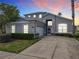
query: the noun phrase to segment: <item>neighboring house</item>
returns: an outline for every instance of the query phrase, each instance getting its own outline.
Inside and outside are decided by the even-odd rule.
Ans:
[[[26,14],[24,19],[22,18],[21,18],[17,21],[16,22],[12,22],[6,25],[6,33],[28,33],[39,34],[39,36],[48,35],[49,34],[62,33],[68,33],[72,34],[73,33],[73,29],[72,20],[70,19],[65,18],[60,16],[45,12],[38,12],[34,13]]]

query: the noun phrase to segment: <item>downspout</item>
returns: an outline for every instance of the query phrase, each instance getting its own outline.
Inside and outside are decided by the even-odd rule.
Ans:
[[[55,26],[54,29],[55,27],[54,31],[54,35],[56,32],[56,14],[55,16]]]
[[[37,25],[36,21],[35,19],[35,21],[34,24],[35,22],[34,27],[34,38],[36,38],[36,23]]]

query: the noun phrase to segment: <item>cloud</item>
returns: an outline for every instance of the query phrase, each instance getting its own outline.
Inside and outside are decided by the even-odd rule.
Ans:
[[[49,6],[48,1],[49,0],[31,0],[33,1],[33,5],[34,3],[37,7],[42,8],[47,8]]]
[[[58,12],[64,8],[71,8],[71,3],[70,2],[72,1],[68,0],[18,0],[18,2],[22,5],[28,7],[26,6],[31,7],[36,7],[42,9],[47,9],[52,12],[56,11],[57,12]],[[75,10],[79,11],[79,0],[77,0],[75,6]],[[30,2],[29,3],[29,1],[30,1]]]
[[[75,10],[78,11],[79,11],[79,2],[75,4]]]
[[[34,6],[38,8],[51,10],[56,11],[57,11],[63,7],[66,6],[67,0],[30,0],[32,2],[28,2],[29,0],[18,0],[18,2],[22,5],[32,7]]]
[[[31,0],[17,0],[20,5],[24,6],[28,7],[26,6],[30,7],[34,6],[34,5]]]
[[[33,5],[34,4],[39,8],[47,9],[51,11],[59,11],[61,9],[63,9],[61,8],[67,6],[67,4],[68,0],[31,0],[33,1]]]

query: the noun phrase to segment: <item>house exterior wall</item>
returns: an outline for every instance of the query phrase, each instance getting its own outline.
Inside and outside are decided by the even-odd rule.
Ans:
[[[11,33],[11,27],[8,23],[6,26],[5,24],[6,30],[7,35],[9,33]]]
[[[48,13],[44,13],[46,12],[42,13],[38,12],[39,13],[33,13],[29,14],[25,15],[25,18],[28,20],[36,20],[40,21],[44,23],[46,23],[46,20],[50,20],[51,18],[52,22],[51,33],[58,33],[58,24],[63,24],[61,23],[67,24],[67,33],[71,33],[71,35],[73,31],[72,27],[73,29],[72,20],[59,16]],[[39,18],[39,14],[42,14],[42,18]],[[33,17],[33,15],[36,15],[36,18]],[[28,15],[32,16],[30,17],[28,17]],[[46,28],[45,29],[46,31]]]
[[[29,33],[38,34],[41,36],[44,35],[45,32],[44,31],[45,27],[44,29],[45,25],[46,24],[36,21],[28,21],[29,29]]]
[[[67,30],[68,32],[66,33],[71,33],[71,35],[73,31],[72,28],[73,28],[72,21],[68,19],[55,15],[48,13],[44,12],[43,14],[43,12],[39,12],[39,13],[35,13],[25,15],[25,18],[22,22],[21,18],[20,21],[12,22],[8,24],[6,24],[6,33],[11,33],[11,29],[12,31],[11,26],[13,25],[17,26],[16,27],[15,33],[24,33],[24,24],[27,24],[28,26],[28,33],[32,33],[35,34],[39,33],[40,36],[45,35],[46,35],[47,31],[46,31],[48,27],[46,25],[46,21],[48,20],[52,20],[51,33],[59,33],[58,30],[58,24],[60,24],[64,23],[68,25],[67,27],[68,29]],[[42,17],[43,18],[39,18],[39,16],[41,13]],[[32,16],[36,15],[36,17],[35,18]],[[28,17],[28,15],[29,15],[32,17]]]
[[[68,33],[72,34],[73,32],[73,28],[72,21],[70,20],[57,17],[56,20],[56,31],[55,31],[57,34],[58,30],[58,24],[63,24],[61,23],[67,24],[67,29]]]
[[[58,33],[58,24],[64,24],[62,23],[67,24],[67,29],[68,33],[72,34],[73,32],[73,28],[72,21],[68,19],[62,18],[58,16],[52,15],[54,16],[51,15],[49,15],[43,19],[48,20],[52,19],[50,20],[52,20],[52,25],[51,30],[52,28],[51,33]]]
[[[11,33],[11,29],[12,31],[11,26],[14,25],[15,25],[15,33],[24,33],[24,24],[27,24],[27,22],[23,21],[25,22],[14,22],[7,24],[6,25],[6,33]]]
[[[15,33],[24,33],[24,25],[27,24],[29,28],[28,29],[28,33],[37,34],[38,33],[41,37],[44,33],[43,29],[44,31],[44,24],[40,22],[31,21],[27,21],[21,22],[23,21],[19,22],[14,22],[7,24],[6,25],[6,33],[11,33],[11,29],[12,31],[11,26],[14,25],[15,25]],[[41,30],[42,28],[42,32]],[[40,30],[40,31],[39,32],[39,30]]]

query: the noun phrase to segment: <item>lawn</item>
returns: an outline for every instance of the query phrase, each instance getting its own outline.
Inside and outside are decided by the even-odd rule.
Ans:
[[[9,52],[18,53],[22,51],[26,48],[30,46],[36,42],[39,41],[35,39],[33,40],[16,40],[11,42],[5,43],[0,43],[0,51],[4,51]]]

